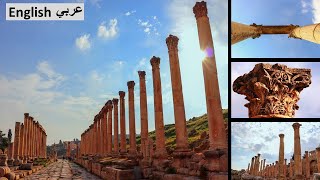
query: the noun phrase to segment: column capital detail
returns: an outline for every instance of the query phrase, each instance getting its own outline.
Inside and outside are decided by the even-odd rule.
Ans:
[[[128,88],[130,89],[134,88],[135,84],[135,82],[133,81],[128,81],[127,84]]]
[[[280,139],[281,138],[284,138],[284,134],[279,134]]]
[[[152,68],[159,68],[160,62],[160,58],[158,57],[153,56],[150,61],[150,62],[152,66]]]
[[[112,101],[114,105],[118,105],[118,103],[119,99],[115,98],[114,97]]]
[[[29,117],[29,113],[24,113],[24,117],[27,118]]]
[[[297,123],[295,123],[292,125],[294,129],[295,130],[300,128],[301,124]]]
[[[269,64],[260,63],[255,65],[254,69],[248,73],[241,76],[236,79],[233,84],[233,91],[239,94],[245,95],[249,103],[245,104],[249,111],[249,118],[267,118],[274,117],[278,118],[289,117],[294,117],[295,111],[299,109],[298,103],[300,92],[311,84],[311,69],[297,68],[289,68],[285,65],[277,64],[273,65]]]
[[[123,91],[119,91],[119,94],[120,98],[124,98],[125,96],[125,92]]]
[[[166,39],[166,43],[169,51],[173,50],[177,50],[179,38],[176,36],[170,34]]]
[[[195,6],[193,8],[193,12],[195,15],[196,19],[200,18],[201,17],[207,17],[208,12],[207,11],[207,5],[205,1],[200,1],[202,2],[196,2]]]
[[[138,76],[139,74],[140,79],[143,78],[145,78],[146,73],[144,72],[146,71],[138,71]]]

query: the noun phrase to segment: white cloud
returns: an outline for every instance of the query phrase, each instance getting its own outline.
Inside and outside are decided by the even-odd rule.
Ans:
[[[82,51],[85,51],[91,48],[90,35],[91,34],[84,34],[84,35],[77,38],[75,42],[77,47]]]
[[[118,23],[117,19],[112,19],[109,21],[109,25],[110,26],[106,27],[106,22],[103,22],[99,25],[98,30],[98,37],[105,39],[109,39],[113,38],[117,35],[119,30],[118,31],[117,23]]]
[[[313,19],[313,23],[320,23],[320,1],[318,0],[312,0],[312,5]]]
[[[125,16],[129,16],[134,14],[135,12],[136,14],[136,10],[131,10],[133,11],[129,11],[125,13]]]
[[[144,31],[145,32],[148,34],[150,34],[150,28],[145,28]]]

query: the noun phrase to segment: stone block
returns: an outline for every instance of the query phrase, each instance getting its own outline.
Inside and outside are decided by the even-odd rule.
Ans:
[[[32,170],[33,168],[33,164],[31,163],[25,163],[27,164],[22,164],[19,166],[19,170]]]
[[[189,169],[187,168],[178,168],[177,171],[178,174],[181,174],[188,175],[189,171]]]
[[[313,180],[320,180],[320,173],[314,173],[313,176]]]
[[[10,172],[10,173],[5,174],[5,177],[9,180],[15,180],[16,178],[15,179],[16,176],[14,172]]]
[[[1,168],[0,166],[0,177],[4,176],[6,174],[11,172],[10,168],[6,166],[2,166]]]
[[[205,155],[204,157],[203,153],[197,153],[193,154],[193,156],[191,157],[191,161],[194,162],[199,162],[204,159],[205,159]]]

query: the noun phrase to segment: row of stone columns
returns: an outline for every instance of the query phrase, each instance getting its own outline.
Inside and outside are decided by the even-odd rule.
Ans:
[[[12,158],[18,161],[22,160],[25,162],[30,159],[36,158],[37,157],[46,158],[46,143],[47,135],[44,129],[40,124],[38,121],[34,121],[34,118],[28,115],[30,114],[26,113],[24,115],[24,123],[16,122],[15,127],[15,131],[14,142],[10,145],[10,149],[12,157],[8,156],[10,160]]]
[[[217,168],[221,171],[226,172],[228,167],[227,158],[227,144],[226,135],[222,113],[221,103],[213,43],[207,9],[206,2],[197,2],[193,9],[196,18],[198,30],[200,49],[206,53],[206,57],[202,60],[208,119],[210,150],[204,155],[217,158],[215,154],[219,154],[220,162],[219,167],[213,161],[208,167],[209,171]],[[106,155],[114,153],[119,153],[118,130],[118,99],[114,99],[113,101],[109,100],[95,117],[94,122],[90,127],[81,134],[81,154]],[[185,112],[178,53],[178,37],[170,35],[166,40],[169,56],[173,99],[176,134],[176,152],[189,151],[188,147]],[[167,158],[167,153],[165,145],[165,139],[163,113],[162,93],[160,71],[160,58],[154,56],[149,60],[152,68],[155,125],[156,145],[155,157]],[[150,147],[151,142],[148,136],[148,119],[147,100],[145,78],[145,71],[138,71],[140,83],[140,106],[141,128],[141,151],[144,157],[152,155]],[[129,154],[137,154],[136,141],[135,116],[134,91],[135,81],[131,81],[127,82],[128,90],[129,120]],[[119,91],[120,107],[120,153],[127,153],[126,144],[125,113],[125,91]],[[112,143],[112,109],[114,112],[114,142]],[[255,168],[259,169],[259,164]]]
[[[310,179],[310,169],[309,152],[305,150],[305,153],[303,157],[303,161],[301,161],[301,155],[300,132],[300,128],[301,124],[295,122],[292,126],[294,130],[294,160],[290,158],[290,162],[287,166],[287,159],[284,159],[284,134],[279,134],[280,141],[279,152],[279,160],[274,163],[265,165],[265,161],[263,162],[261,161],[264,165],[259,167],[259,162],[260,154],[252,158],[251,163],[249,163],[247,172],[252,175],[259,176],[267,177],[271,177],[279,179],[286,179],[287,177],[295,179],[305,179],[303,178]],[[316,148],[317,153],[316,155],[318,170],[319,173],[320,169],[320,147]],[[302,164],[304,164],[304,168],[302,168]]]

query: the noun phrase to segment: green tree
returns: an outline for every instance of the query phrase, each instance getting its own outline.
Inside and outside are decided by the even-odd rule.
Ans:
[[[6,148],[8,147],[9,141],[7,137],[4,136],[6,135],[1,132],[3,131],[0,131],[0,151],[1,149],[4,154]]]

